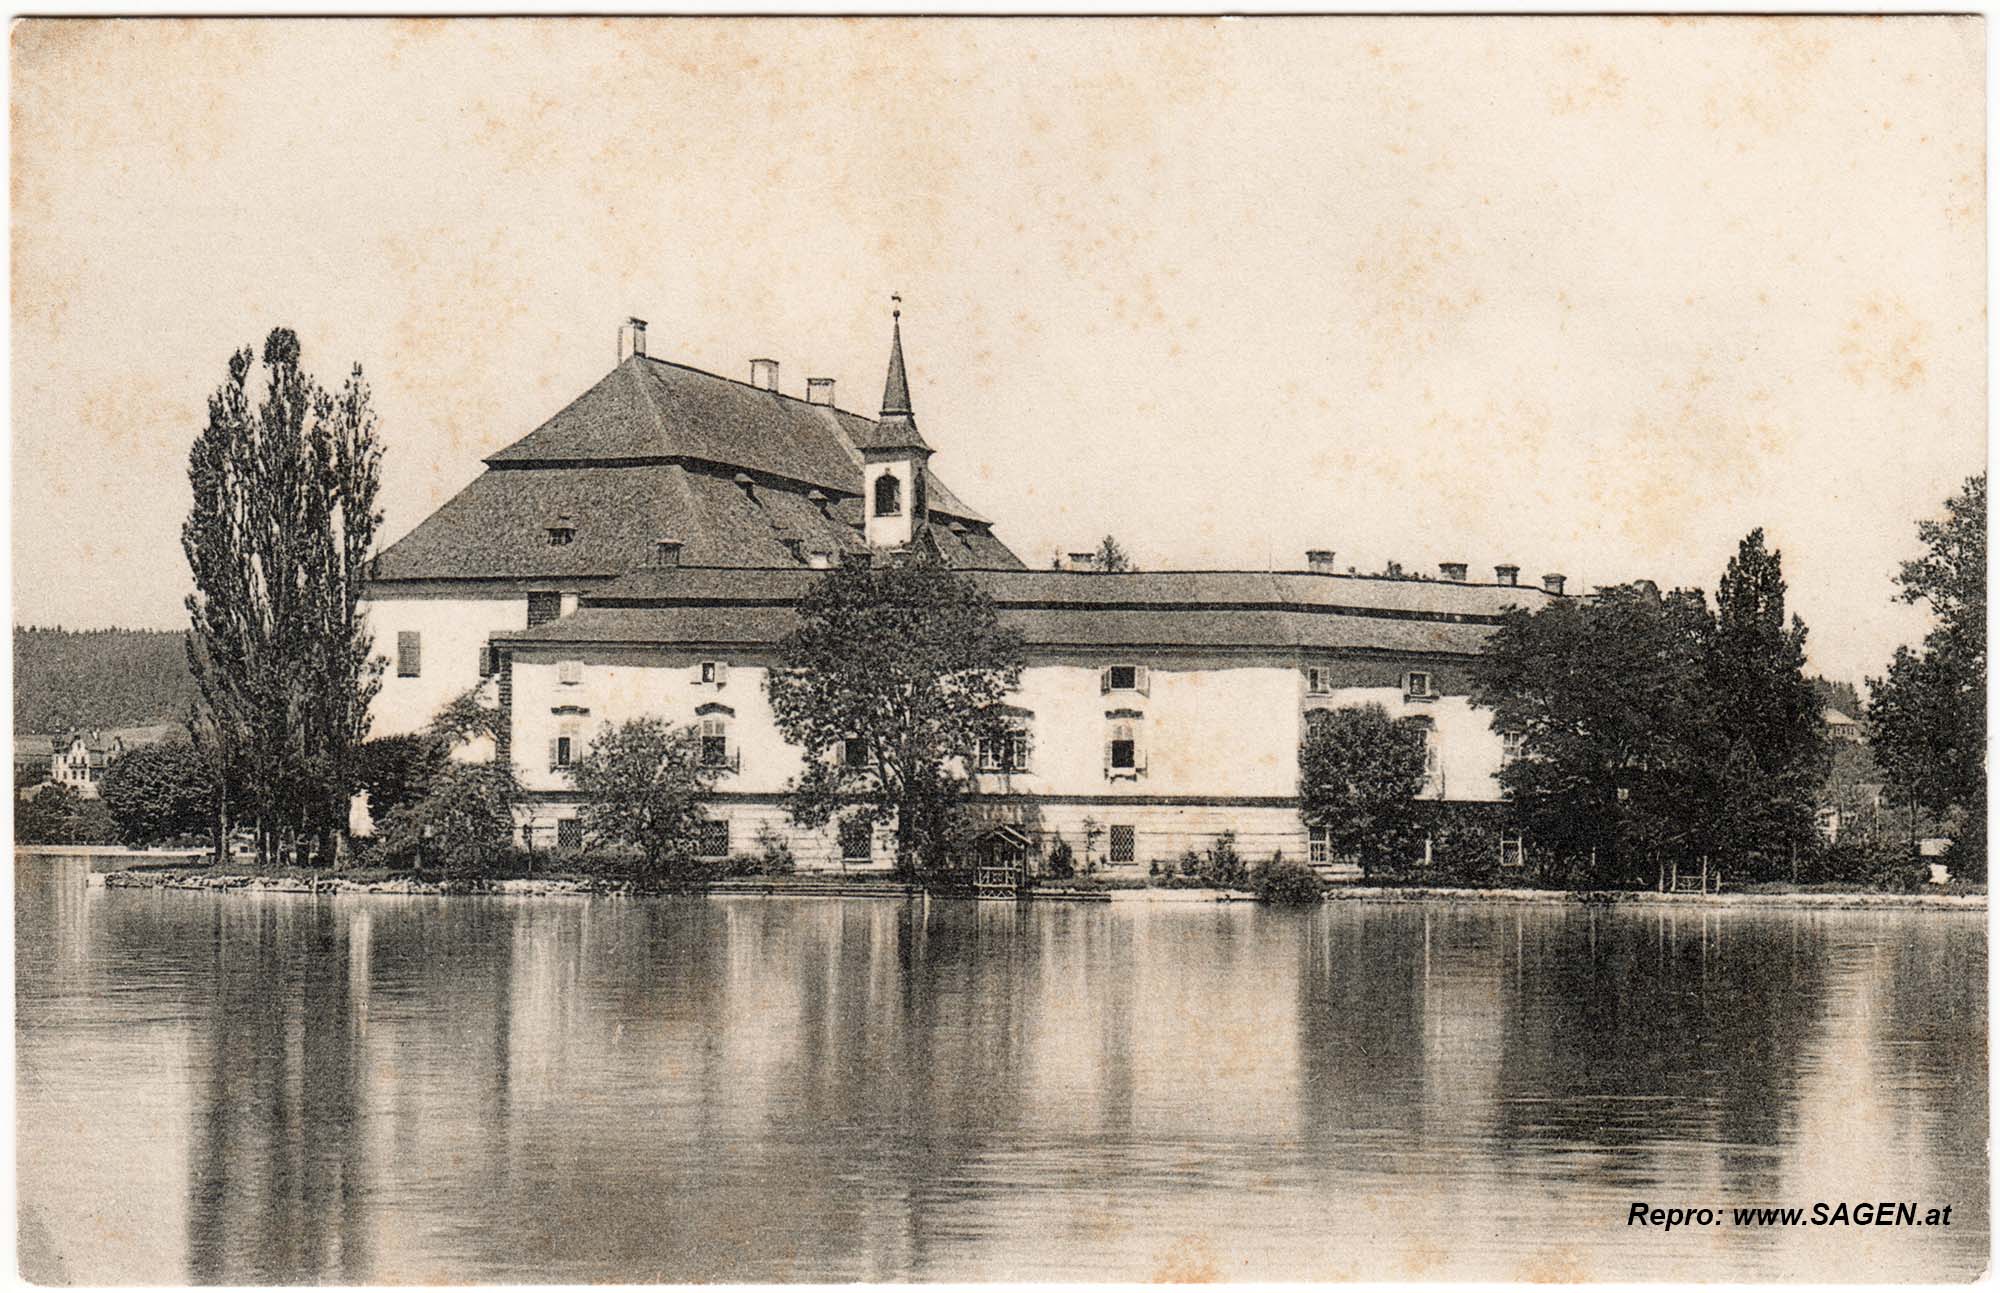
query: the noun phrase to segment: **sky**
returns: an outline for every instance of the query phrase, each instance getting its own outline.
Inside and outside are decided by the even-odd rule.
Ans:
[[[1640,577],[1712,589],[1741,536],[1761,525],[1782,557],[1814,669],[1857,682],[1927,627],[1890,582],[1924,518],[1985,462],[1984,29],[1978,18],[1343,18],[1226,20],[459,20],[17,22],[12,28],[12,588],[16,624],[181,626],[186,455],[231,351],[289,325],[329,386],[359,361],[373,386],[386,450],[383,539],[393,541],[611,367],[625,317],[647,318],[651,354],[745,379],[752,356],[778,357],[784,391],[832,375],[842,406],[872,413],[880,402],[892,292],[900,293],[913,402],[939,472],[1031,565],[1114,533],[1146,568],[1302,568],[1308,547],[1365,571],[1460,561],[1568,574],[1572,591]]]

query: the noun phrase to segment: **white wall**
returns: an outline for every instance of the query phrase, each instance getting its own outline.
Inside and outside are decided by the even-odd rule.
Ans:
[[[375,652],[387,660],[380,690],[372,706],[370,736],[404,735],[421,730],[442,706],[479,681],[479,651],[493,632],[519,632],[526,624],[526,597],[522,594],[488,598],[399,596],[364,600],[362,607],[374,636]],[[421,636],[421,674],[413,679],[399,676],[397,666],[398,633],[416,630]],[[466,757],[484,758],[487,751],[463,751]]]

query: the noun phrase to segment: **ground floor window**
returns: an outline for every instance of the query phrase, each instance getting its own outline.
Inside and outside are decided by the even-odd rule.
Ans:
[[[839,840],[842,860],[848,862],[866,862],[871,860],[874,829],[874,822],[866,818],[842,820],[839,829]]]
[[[1130,825],[1112,825],[1110,829],[1110,860],[1113,865],[1136,863],[1136,828]]]
[[[1330,828],[1325,826],[1309,826],[1309,862],[1314,865],[1328,865],[1333,859]]]
[[[556,824],[556,843],[558,848],[567,849],[582,848],[583,839],[582,824],[579,818],[559,818]]]
[[[730,827],[728,819],[709,819],[700,823],[698,829],[698,855],[705,858],[724,858],[730,853]]]
[[[1519,867],[1524,865],[1524,848],[1521,836],[1517,833],[1503,836],[1500,847],[1500,859],[1502,867]]]

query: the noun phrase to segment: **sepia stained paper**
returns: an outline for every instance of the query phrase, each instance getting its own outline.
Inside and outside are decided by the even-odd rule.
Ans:
[[[232,353],[285,326],[329,386],[362,364],[380,417],[382,549],[410,535],[628,356],[641,317],[650,359],[756,386],[764,356],[785,398],[828,376],[837,406],[874,420],[892,340],[953,533],[1043,571],[1116,535],[1142,571],[1232,572],[1421,573],[1408,624],[1451,621],[1434,583],[1590,589],[1638,580],[1709,590],[1753,528],[1780,551],[1811,674],[1862,686],[1932,623],[1892,582],[1926,520],[1986,461],[1985,24],[1979,16],[1571,18],[18,20],[11,30],[12,592],[16,627],[186,629],[188,457]],[[1330,902],[1305,925],[1242,904],[548,899],[126,892],[16,857],[18,1273],[35,1284],[1446,1280],[1963,1282],[1990,1266],[1984,901],[1966,911]],[[1295,745],[1236,733],[1225,662],[1193,628],[1158,647],[1149,695],[1114,704],[1110,656],[1088,656],[1078,785],[1056,784],[1061,738],[1040,735],[1048,823],[1118,824],[1099,803],[1140,802],[1163,858],[1230,832],[1261,858],[1311,847],[1289,795]],[[1866,1199],[1955,1209],[1946,1227],[1633,1225],[1631,1208],[1848,1205]],[[724,720],[747,727],[763,703],[740,660],[730,687],[677,656]],[[378,609],[375,647],[390,659],[374,732],[397,730],[399,621]],[[581,533],[623,504],[586,493],[520,525]],[[486,670],[440,610],[421,667]],[[1194,719],[1130,736],[1182,686]],[[1443,778],[1471,758],[1439,704]],[[1422,701],[1432,665],[1400,663],[1394,697]],[[566,740],[547,703],[516,751]]]

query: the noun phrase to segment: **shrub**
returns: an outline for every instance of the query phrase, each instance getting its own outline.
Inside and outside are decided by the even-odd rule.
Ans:
[[[759,829],[756,839],[758,852],[755,858],[756,874],[767,875],[790,875],[796,872],[797,866],[796,859],[784,834],[766,822]]]
[[[1077,873],[1074,851],[1069,844],[1061,835],[1056,834],[1048,852],[1046,862],[1047,871],[1050,877],[1065,880],[1074,878]]]
[[[1489,817],[1467,812],[1445,812],[1434,824],[1432,830],[1432,864],[1427,875],[1431,882],[1488,885],[1494,882],[1498,869],[1501,834],[1498,824]]]
[[[1319,876],[1306,864],[1275,854],[1269,862],[1258,868],[1253,879],[1253,887],[1260,898],[1268,902],[1286,904],[1318,903],[1324,897],[1324,885]]]
[[[1243,888],[1248,886],[1250,877],[1248,863],[1237,850],[1234,830],[1223,832],[1202,855],[1199,873],[1205,881],[1216,887]]]

